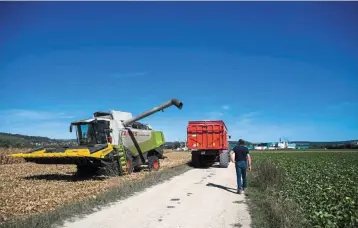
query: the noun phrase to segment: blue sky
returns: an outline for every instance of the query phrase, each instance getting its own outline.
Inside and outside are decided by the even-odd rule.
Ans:
[[[183,109],[170,108],[165,112],[150,117],[143,121],[165,132],[167,140],[184,139],[186,135],[186,128],[188,120],[215,119],[224,119],[233,139],[243,138],[250,141],[273,141],[283,136],[291,140],[345,140],[358,139],[358,4],[353,2],[194,2],[105,2],[35,2],[11,3],[0,2],[0,110],[0,132],[7,132],[63,138],[75,137],[67,131],[71,121],[90,117],[94,111],[112,109],[132,112],[136,114],[175,97],[183,101]]]

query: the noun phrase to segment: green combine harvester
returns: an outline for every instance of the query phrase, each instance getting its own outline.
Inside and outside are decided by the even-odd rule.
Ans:
[[[165,143],[163,132],[153,130],[151,126],[143,124],[138,121],[157,112],[174,105],[179,109],[182,109],[183,103],[175,98],[165,103],[135,117],[129,112],[116,111],[104,112],[95,112],[90,119],[72,122],[70,126],[70,133],[75,126],[78,145],[55,148],[47,148],[41,147],[26,153],[11,154],[12,157],[24,158],[26,162],[31,162],[39,164],[73,164],[77,165],[77,175],[92,175],[96,174],[115,175],[120,175],[129,174],[145,166],[151,171],[158,171],[160,167],[159,159],[163,159],[163,151],[162,147]]]

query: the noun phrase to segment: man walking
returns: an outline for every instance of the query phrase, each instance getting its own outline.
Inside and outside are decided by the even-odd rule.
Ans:
[[[236,172],[237,180],[237,186],[238,188],[237,193],[240,194],[244,191],[247,186],[246,169],[251,170],[251,159],[248,148],[244,146],[245,142],[244,140],[240,139],[237,146],[234,147],[230,152],[230,160],[235,163]],[[241,183],[241,179],[242,177],[242,181]]]

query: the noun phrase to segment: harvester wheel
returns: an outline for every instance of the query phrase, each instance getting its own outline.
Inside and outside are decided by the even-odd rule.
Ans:
[[[121,168],[120,162],[118,157],[116,156],[114,157],[113,157],[111,161],[103,165],[103,167],[102,174],[110,176],[121,176],[123,174]]]
[[[148,159],[148,167],[149,171],[158,171],[160,169],[160,165],[159,158],[155,155],[151,155],[153,156],[149,156]]]
[[[76,176],[80,177],[84,177],[91,176],[98,174],[99,168],[95,166],[83,165],[77,165],[77,169]]]

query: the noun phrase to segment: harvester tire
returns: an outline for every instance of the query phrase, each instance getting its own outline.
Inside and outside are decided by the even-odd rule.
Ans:
[[[219,158],[220,162],[219,160],[220,166],[219,164],[220,168],[227,168],[229,165],[229,155],[228,151],[226,151],[222,152],[219,156]]]
[[[80,177],[84,177],[93,176],[97,174],[98,174],[99,170],[99,168],[95,166],[83,165],[77,165],[77,169],[76,176]]]
[[[102,174],[106,175],[107,176],[121,176],[122,174],[121,166],[119,160],[120,159],[116,156],[112,158],[112,160],[104,165],[103,168]]]
[[[155,155],[151,155],[153,156],[149,156],[148,159],[148,167],[149,171],[158,171],[160,169],[160,165],[159,158]]]
[[[196,153],[192,153],[192,157],[191,162],[193,167],[195,168],[199,168],[201,167],[200,154]]]

